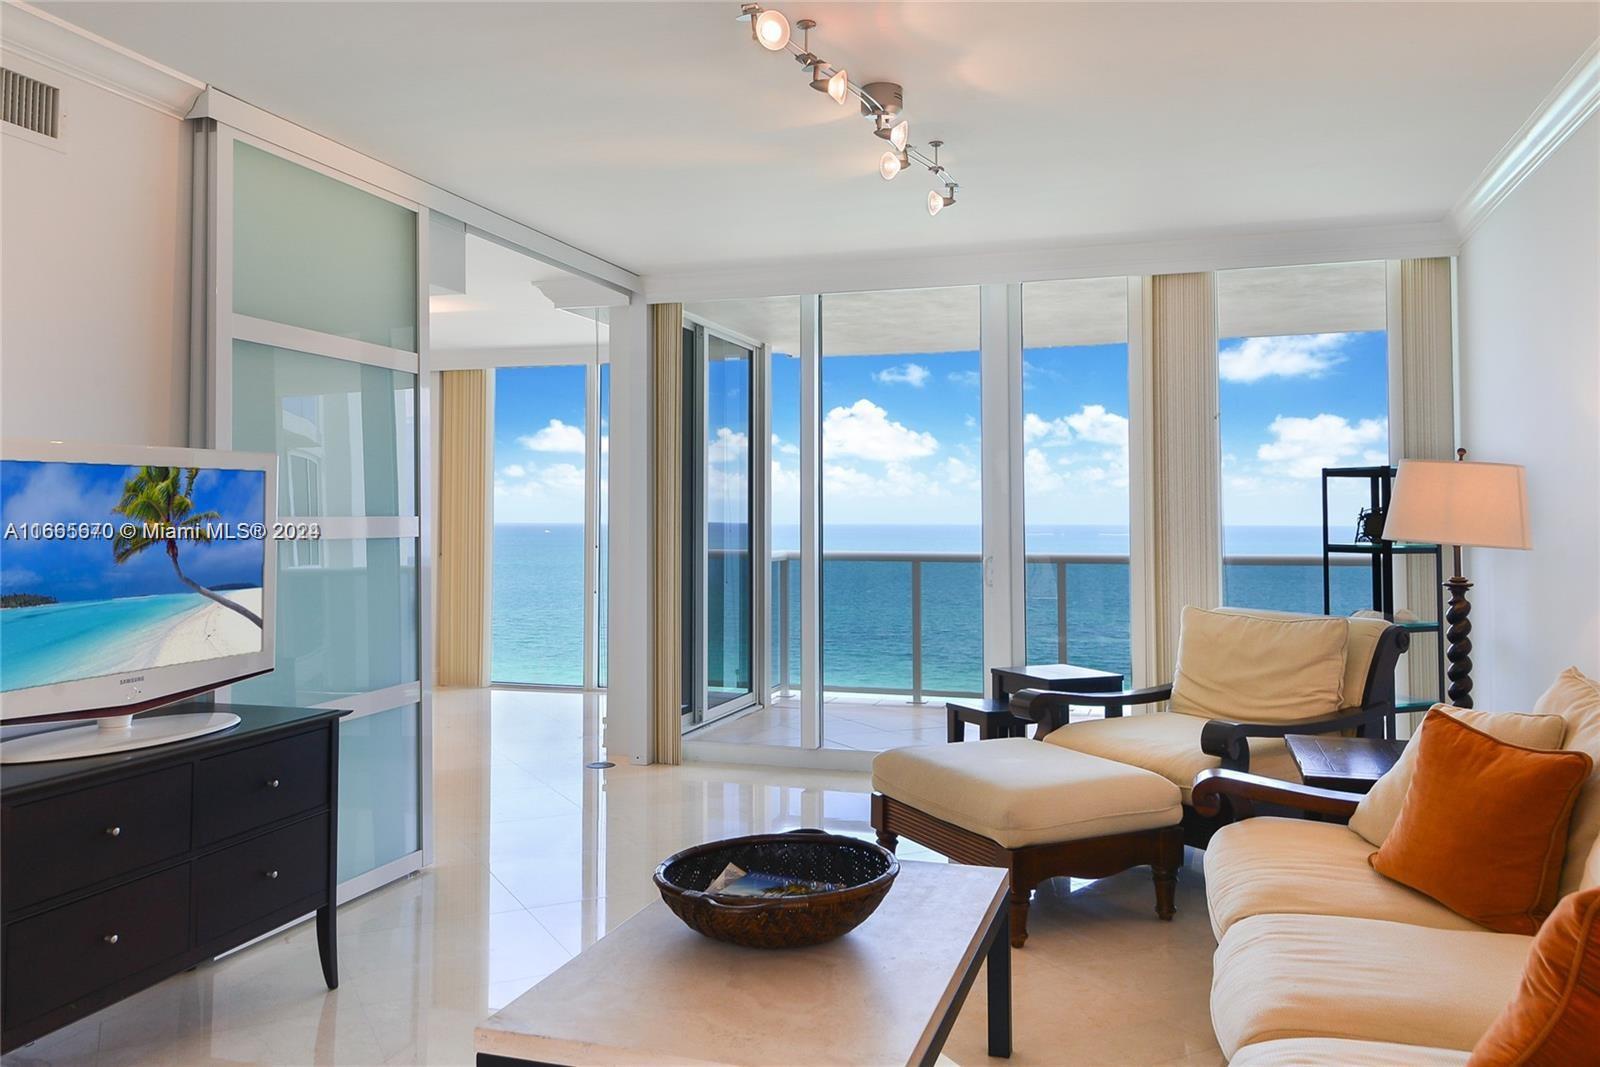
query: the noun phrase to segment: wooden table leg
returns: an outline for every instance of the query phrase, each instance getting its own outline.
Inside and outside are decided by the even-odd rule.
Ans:
[[[946,710],[947,720],[947,742],[953,743],[963,741],[965,725],[956,709],[952,706],[947,704]]]
[[[1009,1058],[1012,1052],[1011,953],[1009,908],[1000,907],[996,928],[987,958],[988,1055],[992,1057]]]

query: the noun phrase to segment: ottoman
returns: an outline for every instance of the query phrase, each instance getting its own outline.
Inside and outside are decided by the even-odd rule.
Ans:
[[[1040,882],[1059,875],[1098,879],[1141,864],[1152,867],[1158,918],[1172,918],[1177,872],[1183,861],[1182,800],[1178,787],[1159,773],[1026,738],[1001,738],[964,744],[915,746],[882,752],[873,762],[872,821],[879,843],[893,851],[902,835],[959,863],[1003,867],[1010,872],[1010,925],[1012,944],[1020,949],[1026,939],[1026,918],[1032,891]]]

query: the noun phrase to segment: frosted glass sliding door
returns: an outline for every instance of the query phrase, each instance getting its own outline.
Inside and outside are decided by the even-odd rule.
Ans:
[[[321,165],[214,124],[208,131],[212,328],[205,360],[208,436],[215,447],[272,453],[278,457],[279,515],[315,527],[315,533],[278,540],[277,651],[274,671],[232,687],[226,698],[236,702],[346,709],[340,745],[339,872],[345,899],[423,866],[428,847],[429,732],[431,709],[426,682],[426,580],[419,561],[427,558],[420,503],[427,498],[424,423],[426,327],[420,319],[419,251],[425,247],[426,212],[411,202],[347,180]]]

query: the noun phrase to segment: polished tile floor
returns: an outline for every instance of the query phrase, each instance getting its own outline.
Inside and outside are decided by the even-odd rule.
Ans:
[[[829,694],[823,702],[823,743],[825,748],[879,751],[894,747],[946,742],[945,699],[930,697],[918,705],[905,696],[881,696],[862,694]],[[745,712],[708,724],[688,735],[696,740],[795,747],[801,745],[801,717],[798,696],[774,699],[769,706]]]
[[[472,1027],[652,899],[651,871],[660,858],[689,843],[766,829],[812,826],[870,835],[866,776],[720,766],[583,768],[598,755],[599,697],[463,690],[440,693],[435,705],[435,865],[348,905],[340,911],[341,988],[331,993],[322,986],[311,924],[300,926],[146,991],[5,1057],[4,1065],[470,1064]],[[1035,900],[1028,946],[1014,956],[1016,1064],[1092,1065],[1220,1064],[1207,1010],[1212,949],[1198,867],[1193,855],[1180,883],[1178,917],[1169,925],[1153,918],[1149,875],[1136,871],[1094,883],[1054,882]],[[947,1058],[964,1065],[986,1062],[981,977],[945,1048]],[[905,846],[907,858],[936,859],[916,846]]]

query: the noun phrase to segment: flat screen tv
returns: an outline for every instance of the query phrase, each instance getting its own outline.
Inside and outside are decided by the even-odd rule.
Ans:
[[[275,456],[210,450],[89,445],[15,440],[0,442],[0,725],[87,720],[94,723],[31,733],[0,742],[0,763],[37,762],[146,747],[229,728],[239,719],[221,711],[136,718],[132,716],[271,670],[274,662],[275,512]]]

